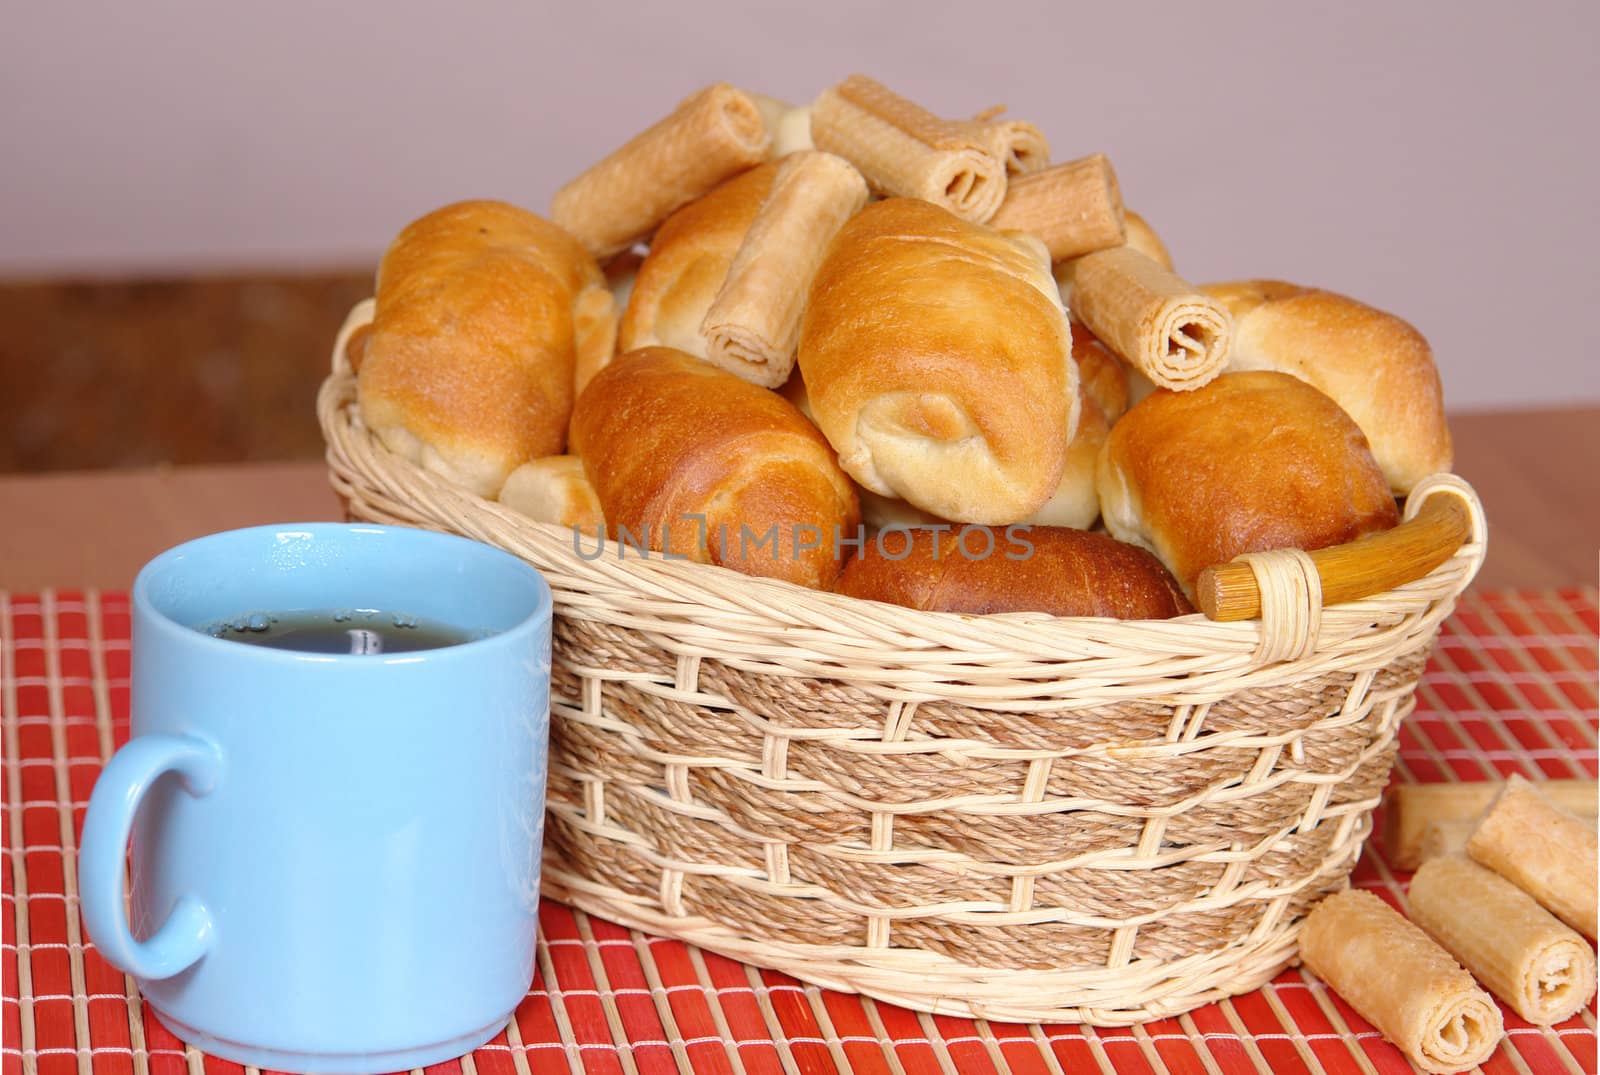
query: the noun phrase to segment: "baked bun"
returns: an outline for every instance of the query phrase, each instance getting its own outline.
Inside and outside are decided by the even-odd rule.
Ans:
[[[578,528],[586,532],[595,533],[604,526],[604,518],[597,495],[586,477],[581,460],[572,455],[542,457],[523,464],[511,473],[498,495],[499,502],[537,521]]]
[[[495,201],[469,201],[446,206],[408,225],[387,249],[378,269],[373,323],[365,341],[358,376],[358,400],[364,422],[391,450],[484,496],[494,495],[514,468],[529,459],[561,453],[574,396],[574,377],[579,351],[610,349],[615,319],[609,292],[595,260],[565,231],[525,210]]]
[[[1164,619],[1194,611],[1169,572],[1146,550],[1125,544],[1103,534],[1063,528],[1018,526],[1001,528],[967,527],[889,531],[866,543],[841,574],[836,588],[839,593],[926,610],[978,614],[1035,611],[1061,616],[1095,616],[1125,619]]]
[[[801,330],[798,358],[816,422],[839,453],[840,465],[863,486],[881,495],[898,497],[941,518],[1002,525],[1037,511],[1055,492],[1078,415],[1077,375],[1066,318],[1039,243],[1016,241],[918,199],[892,198],[868,206],[841,229],[813,283]]]
[[[1339,544],[1397,524],[1394,499],[1361,431],[1344,411],[1322,392],[1287,374],[1264,371],[1225,374],[1199,389],[1182,392],[1157,390],[1123,416],[1111,431],[1101,455],[1097,482],[1105,526],[1115,537],[1152,549],[1189,592],[1202,569],[1245,553],[1292,547],[1307,551]]]
[[[736,253],[772,186],[779,164],[771,161],[742,173],[674,213],[660,227],[636,276],[618,332],[619,351],[626,352],[649,346],[669,346],[704,359],[707,345],[700,327],[721,287]]]
[[[1202,289],[1227,307],[1234,321],[1234,340],[1228,370],[1275,370],[1297,376],[1333,398],[1364,432],[1393,493],[1403,495],[1425,477],[1452,469],[1452,442],[1444,412],[1441,383],[1429,344],[1414,327],[1396,316],[1335,293],[1271,280],[1255,280],[1206,285]]]
[[[1112,424],[1124,413],[1128,404],[1128,378],[1122,363],[1081,323],[1072,321],[1073,357],[1079,370],[1080,416],[1076,432],[1066,448],[1063,473],[1055,493],[1047,503],[1024,521],[1031,524],[1088,529],[1101,513],[1096,485],[1096,469],[1100,451]],[[864,516],[869,514],[863,501]]]
[[[837,540],[855,537],[860,513],[853,489],[822,434],[783,397],[679,351],[657,346],[624,354],[597,374],[575,406],[571,444],[595,490],[613,538],[646,543],[648,548],[816,588],[829,588],[838,574]]]

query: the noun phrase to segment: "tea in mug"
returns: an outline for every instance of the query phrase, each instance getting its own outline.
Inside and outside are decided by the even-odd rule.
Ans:
[[[206,625],[200,630],[217,638],[251,645],[325,655],[377,655],[414,652],[458,645],[484,636],[484,632],[476,632],[426,618],[371,609],[341,609],[337,610],[288,610],[274,613],[255,612]]]

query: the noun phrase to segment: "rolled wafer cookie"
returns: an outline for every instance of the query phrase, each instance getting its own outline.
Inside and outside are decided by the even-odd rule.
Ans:
[[[1079,159],[1009,180],[1006,199],[989,223],[998,230],[1016,230],[1035,235],[1044,242],[1054,263],[1123,244],[1125,237],[1124,212],[1115,172],[1103,153]]]
[[[1303,962],[1420,1067],[1431,1073],[1457,1072],[1488,1059],[1503,1035],[1503,1018],[1496,1003],[1442,947],[1372,892],[1350,889],[1329,896],[1314,908],[1301,927],[1300,954]]]
[[[769,192],[736,253],[721,288],[702,322],[701,332],[706,341],[707,360],[751,382],[769,388],[781,387],[794,369],[801,317],[809,290],[828,245],[846,221],[864,206],[869,193],[864,179],[847,161],[831,154],[811,150],[794,153],[783,160]]]
[[[1411,919],[1433,937],[1487,987],[1531,1023],[1547,1025],[1563,1021],[1584,1007],[1596,991],[1596,961],[1593,949],[1576,931],[1566,926],[1515,885],[1458,853],[1429,860],[1414,875],[1407,895]]]
[[[1464,852],[1474,827],[1473,822],[1461,821],[1436,821],[1428,825],[1422,834],[1418,854],[1418,865],[1434,859]]]
[[[749,95],[725,83],[717,83],[684,99],[674,111],[559,189],[552,200],[551,218],[581,241],[598,258],[607,259],[649,235],[671,212],[708,192],[725,179],[766,159],[770,136],[757,103]]]
[[[1007,164],[998,151],[998,142],[979,131],[972,122],[942,119],[863,75],[855,75],[821,93],[811,107],[810,134],[816,149],[839,155],[853,164],[877,192],[928,200],[969,221],[983,224],[993,216],[1005,196]]]
[[[1044,134],[1033,124],[1026,121],[1004,118],[1005,105],[989,108],[972,119],[984,138],[992,140],[993,150],[1004,162],[1008,176],[1029,175],[1050,166],[1050,146]]]
[[[1467,855],[1517,885],[1560,919],[1593,940],[1597,930],[1597,873],[1600,869],[1595,828],[1573,814],[1555,805],[1526,779],[1513,774],[1491,804],[1466,844]]]
[[[1123,245],[1091,253],[1068,262],[1064,289],[1071,312],[1122,359],[1158,386],[1181,391],[1198,388],[1212,381],[1225,366],[1231,344],[1232,320],[1223,306],[1131,246]]]

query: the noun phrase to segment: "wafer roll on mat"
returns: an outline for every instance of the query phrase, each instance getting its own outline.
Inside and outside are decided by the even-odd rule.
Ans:
[[[801,316],[810,287],[829,244],[845,222],[865,205],[869,190],[859,173],[843,158],[813,150],[798,152],[783,159],[768,194],[747,231],[701,327],[707,361],[767,389],[782,387],[794,368]]]
[[[982,223],[992,217],[1006,195],[1006,162],[998,151],[998,143],[969,122],[942,119],[864,76],[854,75],[819,95],[811,107],[810,133],[815,148],[846,158],[860,171],[876,192],[928,200],[966,220]]]
[[[669,115],[560,188],[552,200],[552,219],[577,237],[598,258],[607,259],[651,234],[674,210],[703,195],[733,175],[766,159],[770,138],[759,108],[747,93],[720,82],[685,98]]]
[[[1173,578],[1149,552],[1117,541],[1104,534],[1044,526],[949,526],[885,530],[864,545],[845,567],[836,587],[839,593],[920,609],[981,615],[1034,610],[1060,616],[1094,616],[1124,619],[1166,619],[1194,611]]]
[[[1124,207],[1123,212],[1126,245],[1142,253],[1170,272],[1176,271],[1168,249],[1157,233],[1140,214]]]
[[[1371,892],[1349,889],[1325,898],[1312,910],[1301,927],[1299,942],[1302,961],[1423,1070],[1438,1073],[1455,1072],[1475,1066],[1488,1058],[1504,1034],[1500,1008],[1447,951]]]
[[[1272,280],[1248,280],[1201,286],[1201,290],[1226,306],[1233,320],[1233,339],[1227,363],[1228,370],[1273,369],[1300,377],[1335,399],[1364,431],[1395,494],[1404,495],[1424,477],[1451,469],[1453,455],[1451,435],[1445,417],[1440,379],[1428,342],[1410,324],[1395,316],[1336,293]]]
[[[1048,248],[1052,261],[1065,260],[1123,244],[1125,237],[1120,188],[1109,161],[1102,153],[1009,180],[1006,199],[989,223],[995,229],[1023,231],[1038,236]]]
[[[1432,825],[1467,826],[1469,833],[1505,784],[1498,780],[1419,784],[1399,783],[1390,788],[1385,798],[1383,835],[1385,855],[1391,865],[1402,870],[1414,870],[1421,862],[1420,849],[1427,829]],[[1558,779],[1539,781],[1538,788],[1550,801],[1580,817],[1593,821],[1600,810],[1600,783],[1592,779]]]
[[[567,232],[525,210],[501,202],[471,201],[443,207],[408,225],[390,245],[378,268],[375,310],[358,377],[358,400],[363,421],[392,451],[483,496],[494,496],[512,469],[531,458],[561,453],[574,395],[575,368],[580,341],[586,350],[603,345],[609,308],[603,278],[593,258]]]
[[[1588,1004],[1596,989],[1596,961],[1593,949],[1577,932],[1566,926],[1515,885],[1461,854],[1438,857],[1425,862],[1412,879],[1408,894],[1410,917],[1467,968],[1477,979],[1530,1023],[1547,1025],[1564,1021]]]
[[[1126,410],[1128,402],[1127,376],[1124,367],[1085,327],[1074,321],[1071,325],[1074,359],[1078,367],[1080,392],[1080,416],[1076,432],[1067,446],[1062,477],[1055,493],[1046,504],[1022,521],[1033,524],[1084,529],[1091,527],[1101,511],[1095,482],[1098,458],[1111,426]]]
[[[997,106],[981,113],[972,120],[979,137],[992,147],[990,151],[1003,160],[1008,177],[1032,174],[1049,167],[1050,147],[1045,135],[1032,122],[1003,118],[1004,106]]]
[[[824,437],[784,398],[684,353],[657,346],[623,354],[596,376],[577,403],[572,428],[572,446],[595,490],[612,538],[754,575],[777,578],[814,588],[830,588],[838,574],[839,537],[855,537],[860,513],[853,488]]]
[[[1418,864],[1450,855],[1464,853],[1467,841],[1476,825],[1471,821],[1437,821],[1427,825],[1422,834],[1417,854]]]
[[[1105,526],[1115,537],[1152,549],[1190,592],[1202,569],[1246,553],[1288,548],[1308,551],[1341,544],[1398,523],[1396,504],[1359,428],[1329,397],[1294,377],[1276,372],[1229,373],[1192,392],[1156,391],[1128,412],[1112,427],[1098,465],[1097,484]]]
[[[1065,449],[1077,427],[1079,402],[1069,326],[1036,243],[1015,241],[923,201],[895,197],[871,205],[849,221],[836,238],[817,275],[803,319],[798,357],[813,414],[852,478],[878,494],[900,498],[943,519],[1006,525],[1040,509],[1060,483]]]
[[[1485,812],[1467,843],[1468,856],[1516,884],[1567,924],[1593,940],[1596,935],[1598,873],[1596,827],[1554,804],[1538,791],[1538,787],[1519,776],[1511,776]]]
[[[1160,387],[1186,391],[1206,384],[1225,368],[1231,344],[1232,326],[1226,308],[1131,246],[1121,245],[1070,260],[1068,300],[1072,310],[1110,349]]]
[[[586,533],[598,533],[605,525],[598,498],[584,471],[581,460],[575,455],[560,455],[532,460],[520,466],[509,475],[497,498],[500,503],[537,521],[578,528]]]
[[[701,330],[705,315],[720,290],[746,234],[771,189],[781,163],[769,162],[743,173],[674,213],[659,229],[639,270],[618,329],[619,352],[625,352],[648,346],[669,346],[704,359],[707,345]]]

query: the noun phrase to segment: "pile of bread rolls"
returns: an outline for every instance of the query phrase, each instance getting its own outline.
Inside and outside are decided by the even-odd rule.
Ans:
[[[500,201],[458,202],[407,225],[380,262],[371,324],[347,343],[364,424],[392,451],[539,521],[570,526],[629,555],[645,549],[865,598],[936,610],[1162,618],[1186,613],[1199,571],[1249,551],[1333,546],[1397,523],[1395,497],[1452,462],[1438,376],[1426,341],[1401,319],[1335,293],[1266,280],[1193,287],[1176,274],[1165,246],[1143,219],[1125,209],[1111,164],[1098,153],[1056,164],[1039,129],[991,110],[968,120],[939,117],[866,77],[851,76],[800,109],[720,83],[699,92],[558,191],[547,219]]]

